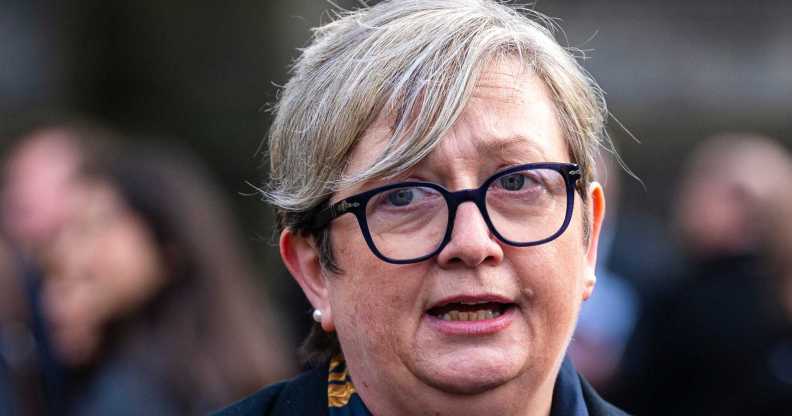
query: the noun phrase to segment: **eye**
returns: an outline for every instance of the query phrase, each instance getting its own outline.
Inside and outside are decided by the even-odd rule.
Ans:
[[[388,193],[387,197],[387,201],[394,206],[398,207],[402,207],[408,205],[412,202],[414,198],[414,194],[413,189],[407,188],[401,188],[403,189],[398,189],[392,192]]]
[[[500,178],[499,179],[500,186],[504,189],[510,191],[517,191],[523,188],[525,181],[525,176],[520,173],[515,174],[507,175]]]

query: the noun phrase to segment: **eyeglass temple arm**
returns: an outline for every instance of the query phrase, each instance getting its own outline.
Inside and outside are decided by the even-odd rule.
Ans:
[[[309,230],[315,230],[323,228],[332,220],[350,211],[351,210],[360,206],[360,202],[350,202],[347,200],[343,200],[322,209],[313,219],[309,225]]]

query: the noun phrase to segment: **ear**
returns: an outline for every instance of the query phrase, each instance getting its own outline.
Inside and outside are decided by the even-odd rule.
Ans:
[[[605,215],[605,200],[603,188],[598,182],[592,182],[589,186],[588,192],[589,202],[588,207],[590,222],[589,238],[585,262],[586,262],[585,269],[583,300],[587,300],[593,292],[596,281],[597,249],[603,220]]]
[[[328,282],[320,263],[318,250],[312,238],[295,232],[288,228],[281,232],[279,244],[281,258],[292,276],[299,285],[314,308],[322,311],[322,328],[327,332],[333,332],[335,328],[329,299]]]

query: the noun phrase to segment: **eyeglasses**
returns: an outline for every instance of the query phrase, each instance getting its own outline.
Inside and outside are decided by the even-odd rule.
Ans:
[[[344,199],[319,211],[308,228],[315,230],[324,228],[333,220],[347,213],[354,213],[370,250],[383,261],[396,264],[416,263],[428,259],[440,252],[450,242],[456,213],[460,204],[470,201],[476,204],[491,232],[503,243],[520,247],[539,245],[553,240],[562,234],[568,226],[573,212],[575,184],[581,176],[578,165],[569,163],[534,163],[515,166],[499,172],[489,178],[477,189],[468,189],[452,192],[435,183],[415,181],[396,183],[376,188]]]

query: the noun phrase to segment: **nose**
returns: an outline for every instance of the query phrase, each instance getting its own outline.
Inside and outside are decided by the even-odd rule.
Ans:
[[[454,220],[451,240],[440,252],[437,257],[437,262],[443,267],[452,267],[457,264],[463,264],[468,267],[475,267],[484,263],[499,264],[503,258],[503,251],[502,247],[490,230],[476,204],[472,202],[465,202],[458,206]]]

